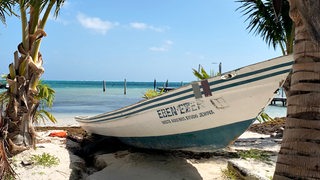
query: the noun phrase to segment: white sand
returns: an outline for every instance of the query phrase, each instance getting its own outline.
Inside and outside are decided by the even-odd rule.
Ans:
[[[56,180],[60,180],[69,179],[72,173],[72,169],[75,164],[82,164],[84,167],[84,161],[80,158],[74,155],[69,153],[69,152],[66,148],[66,138],[50,137],[48,136],[50,132],[42,132],[38,133],[39,137],[38,138],[41,142],[37,144],[37,148],[28,150],[21,153],[17,155],[12,158],[13,162],[13,167],[18,176],[19,179],[24,180],[51,180],[49,179]],[[38,165],[22,165],[32,162],[30,158],[34,155],[42,155],[43,153],[47,153],[58,158],[60,163],[51,167],[46,167]],[[68,146],[79,146],[75,143],[73,144],[68,144]],[[72,143],[72,141],[68,141],[68,143]]]
[[[102,170],[89,175],[85,173],[81,173],[81,170],[85,169],[85,164],[82,159],[70,153],[66,148],[66,141],[69,147],[71,146],[75,147],[79,145],[71,141],[67,141],[63,138],[52,137],[48,137],[49,132],[42,132],[38,134],[41,143],[37,144],[37,150],[28,150],[14,157],[13,160],[14,169],[18,175],[19,179],[24,180],[39,180],[43,179],[50,180],[78,179],[79,175],[82,179],[95,180],[105,179],[120,180],[126,179],[137,180],[147,179],[160,180],[166,179],[167,180],[183,179],[187,180],[192,179],[197,180],[202,179],[206,180],[219,179],[226,179],[221,171],[226,170],[229,158],[225,157],[217,156],[206,159],[200,159],[200,160],[177,157],[170,155],[160,155],[141,153],[130,153],[127,151],[121,151],[114,153],[98,155],[95,160],[95,166]],[[234,145],[229,147],[229,150],[257,148],[270,150],[277,152],[280,146],[267,136],[250,132],[246,132]],[[40,155],[44,152],[59,158],[59,164],[51,167],[45,167],[33,164],[28,166],[23,166],[20,162],[30,162],[30,157],[36,154]],[[252,160],[237,160],[244,165],[252,168],[259,169],[257,172],[261,177],[270,178],[273,174],[275,162],[267,166],[263,163],[261,164]]]

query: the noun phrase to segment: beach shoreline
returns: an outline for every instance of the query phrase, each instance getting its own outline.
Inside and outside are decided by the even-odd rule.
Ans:
[[[272,177],[275,166],[276,155],[279,150],[281,139],[276,139],[272,137],[277,129],[280,130],[284,123],[282,122],[277,124],[271,123],[262,126],[258,124],[253,125],[230,146],[222,150],[209,153],[194,153],[182,151],[177,151],[165,152],[134,149],[125,147],[120,148],[113,144],[109,144],[112,150],[108,152],[104,152],[98,149],[83,156],[78,151],[83,148],[81,145],[82,138],[87,134],[80,126],[59,126],[48,126],[36,127],[38,144],[35,150],[31,149],[24,152],[13,157],[12,164],[20,180],[21,179],[90,179],[122,179],[126,177],[133,179],[224,179],[228,178],[224,176],[228,170],[235,166],[252,168],[251,172],[258,172],[252,176],[264,179]],[[250,150],[251,149],[257,149],[271,153],[271,161],[266,163],[252,159],[244,159],[232,157],[234,152]],[[46,153],[57,157],[59,160],[59,164],[51,167],[43,167],[30,163],[27,165],[32,155]],[[52,132],[58,132],[65,130],[68,134],[67,138],[53,137],[48,136]]]

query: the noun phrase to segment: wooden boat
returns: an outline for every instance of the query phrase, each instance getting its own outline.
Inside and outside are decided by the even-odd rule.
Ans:
[[[90,117],[77,117],[75,118],[79,123],[87,132],[106,136],[117,137],[123,142],[129,145],[141,148],[169,150],[176,150],[180,149],[194,151],[209,151],[226,147],[241,135],[252,123],[263,109],[269,104],[273,97],[275,92],[283,83],[291,69],[293,62],[293,56],[283,56],[235,70],[213,78],[191,83],[151,99],[142,101],[132,105],[110,112]]]

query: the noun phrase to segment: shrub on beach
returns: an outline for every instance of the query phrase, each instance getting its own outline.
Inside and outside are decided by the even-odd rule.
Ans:
[[[31,160],[36,164],[34,165],[39,165],[47,167],[50,167],[54,165],[58,165],[59,164],[59,160],[58,158],[54,156],[49,154],[50,153],[44,153],[41,155],[33,155],[31,158]]]
[[[143,98],[147,99],[151,99],[152,98],[160,95],[163,94],[163,91],[158,92],[160,91],[158,91],[149,89],[149,90],[146,91],[143,97]]]

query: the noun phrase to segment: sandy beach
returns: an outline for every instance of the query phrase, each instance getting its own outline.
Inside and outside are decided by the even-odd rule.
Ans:
[[[83,149],[80,142],[84,131],[78,127],[48,127],[38,129],[37,148],[28,150],[11,158],[13,168],[17,174],[18,179],[25,180],[56,179],[86,179],[90,180],[109,179],[166,179],[171,180],[180,179],[192,179],[196,180],[201,179],[228,179],[227,174],[228,170],[236,168],[248,176],[258,179],[270,179],[274,171],[277,152],[279,151],[281,139],[270,137],[271,130],[257,126],[247,131],[236,140],[233,144],[226,148],[218,151],[207,153],[194,153],[181,151],[165,152],[142,150],[133,149],[124,147],[117,147],[117,144],[112,143],[108,144],[102,143],[110,148],[108,152],[102,149],[92,148],[88,153],[88,149]],[[236,152],[247,151],[251,149],[258,149],[268,153],[271,158],[267,161],[263,161],[250,158],[245,158],[238,157]],[[59,159],[59,163],[50,167],[45,167],[37,164],[31,160],[34,155],[41,155],[47,153]],[[69,135],[67,138],[53,137],[49,136],[51,132],[58,132],[60,131],[67,131]],[[83,152],[87,151],[85,155],[78,152],[80,148]]]

